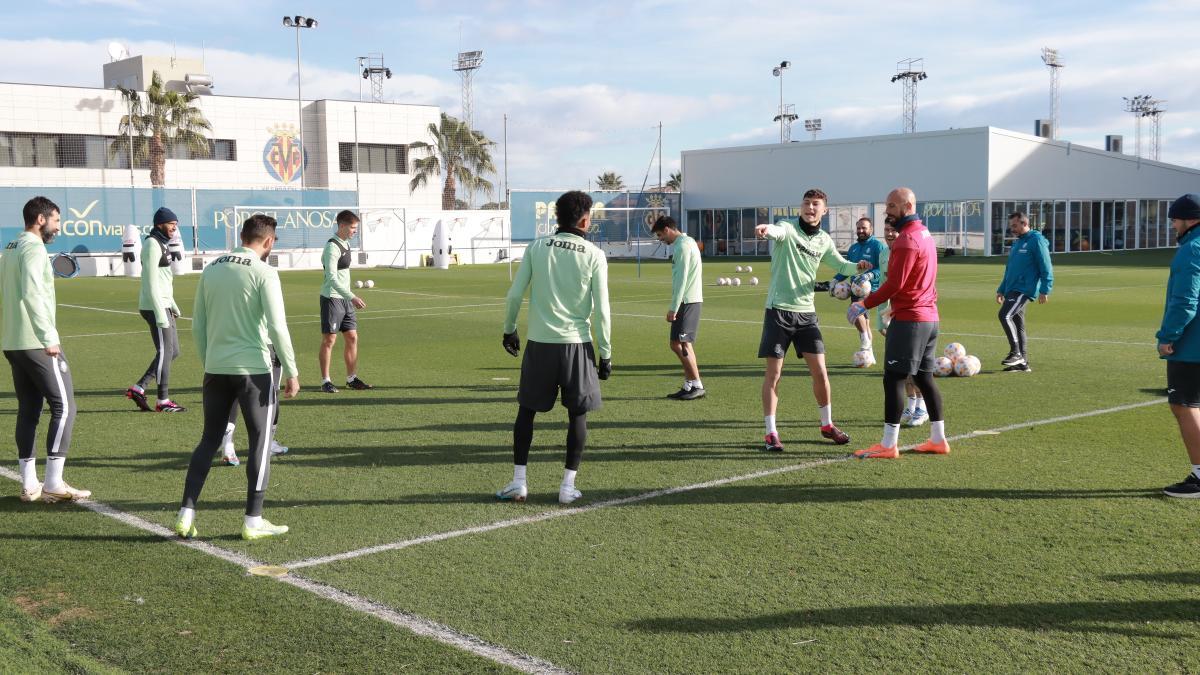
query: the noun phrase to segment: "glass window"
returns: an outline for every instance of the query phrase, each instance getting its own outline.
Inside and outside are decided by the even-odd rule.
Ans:
[[[31,136],[15,134],[12,137],[12,151],[13,161],[12,166],[21,167],[30,167],[35,166],[34,151],[34,141]]]
[[[730,209],[726,211],[726,219],[727,253],[731,255],[739,255],[741,250],[741,239],[740,235],[741,227],[740,209]]]
[[[1112,234],[1111,239],[1111,250],[1124,250],[1126,246],[1125,215],[1125,201],[1117,201],[1106,203],[1106,214],[1108,217],[1109,229]],[[1111,205],[1111,212],[1108,207]]]
[[[754,233],[754,229],[757,222],[757,216],[756,209],[750,208],[741,210],[740,248],[743,255],[753,255],[757,254],[757,240]]]
[[[1064,201],[1058,201],[1053,204],[1054,217],[1053,224],[1053,238],[1051,241],[1051,250],[1055,252],[1063,252],[1067,250],[1067,224],[1066,213],[1067,203]]]
[[[357,169],[365,173],[380,173],[401,174],[408,173],[407,166],[406,147],[399,145],[370,144],[358,143],[358,161],[356,166],[355,157],[355,143],[339,143],[338,153],[339,157],[339,171],[344,172],[353,172]]]
[[[1078,201],[1069,202],[1068,241],[1067,251],[1075,251],[1088,250],[1082,248],[1082,241],[1086,236],[1085,223],[1082,219],[1082,204]]]
[[[1007,217],[1009,213],[1006,209],[1006,203],[1001,201],[992,202],[991,232],[990,253],[993,255],[1001,255],[1005,253],[1005,239],[1007,227]]]
[[[699,240],[701,238],[699,233],[700,217],[700,212],[697,210],[688,210],[687,213],[685,232],[695,239]]]

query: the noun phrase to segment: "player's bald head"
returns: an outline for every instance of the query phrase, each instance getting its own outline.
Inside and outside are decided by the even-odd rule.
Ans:
[[[895,218],[899,218],[916,213],[915,207],[916,201],[915,193],[910,189],[906,187],[897,187],[888,194],[887,201],[887,213]]]

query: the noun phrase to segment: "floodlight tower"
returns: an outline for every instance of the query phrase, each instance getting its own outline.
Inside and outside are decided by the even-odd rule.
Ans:
[[[383,89],[384,79],[389,79],[393,76],[390,68],[385,67],[383,53],[371,53],[366,57],[357,57],[359,66],[362,70],[362,78],[370,81],[372,101],[378,103],[383,103]],[[360,101],[361,99],[361,88],[360,90]]]
[[[474,72],[483,65],[483,52],[477,49],[476,51],[460,52],[452,65],[454,70],[460,73],[462,82],[462,121],[469,129],[473,129],[472,122],[472,81]]]
[[[773,67],[772,74],[779,78],[780,86],[780,91],[779,114],[772,119],[780,123],[780,142],[785,143],[790,141],[790,124],[799,118],[794,111],[794,105],[785,105],[783,101],[783,72],[791,67],[790,61],[784,60],[777,66]]]
[[[1132,97],[1123,97],[1125,104],[1125,111],[1133,114],[1135,123],[1135,156],[1142,157],[1142,118],[1145,112],[1150,106],[1152,100],[1149,95],[1139,95]]]
[[[897,62],[896,74],[891,78],[891,82],[903,81],[903,133],[915,133],[915,120],[917,108],[917,83],[922,80],[927,79],[927,75],[923,68],[923,58],[909,58]]]
[[[807,119],[804,121],[805,129],[810,132],[811,132],[813,141],[817,140],[817,133],[822,130],[822,118],[815,118],[813,119]]]
[[[1060,101],[1059,72],[1064,65],[1061,60],[1056,49],[1044,47],[1041,54],[1041,58],[1050,71],[1050,112],[1051,130],[1050,139],[1056,139],[1059,127],[1059,105]]]
[[[1165,112],[1165,101],[1152,99],[1147,102],[1147,107],[1142,116],[1150,117],[1150,154],[1149,159],[1156,161],[1160,161],[1161,141],[1161,117]]]

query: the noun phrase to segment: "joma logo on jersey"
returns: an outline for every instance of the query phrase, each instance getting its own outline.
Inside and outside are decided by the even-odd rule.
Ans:
[[[576,252],[586,252],[586,246],[580,243],[576,243],[562,240],[549,239],[546,245],[549,247],[555,247]]]
[[[213,264],[227,263],[236,264],[240,264],[246,266],[250,266],[253,261],[249,258],[245,258],[240,256],[228,255],[224,255],[214,260]]]
[[[10,250],[15,249],[18,247],[18,242],[14,240],[14,241],[10,242],[6,247],[6,249]]]

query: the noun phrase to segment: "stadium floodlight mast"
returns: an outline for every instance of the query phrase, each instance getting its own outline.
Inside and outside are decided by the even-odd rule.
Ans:
[[[804,120],[805,129],[811,133],[811,137],[813,141],[817,140],[817,133],[822,130],[822,118],[813,118]]]
[[[283,27],[295,28],[296,40],[297,68],[297,101],[299,124],[299,135],[301,154],[301,189],[305,190],[306,174],[304,157],[303,116],[301,88],[300,28],[316,28],[319,22],[313,18],[296,15],[283,17]]]
[[[384,65],[384,58],[382,53],[372,53],[367,56],[357,57],[363,80],[370,80],[371,86],[372,102],[383,103],[383,89],[384,79],[392,78],[392,71]],[[359,99],[361,102],[361,81]]]
[[[1059,126],[1059,72],[1064,65],[1060,58],[1056,49],[1044,47],[1041,53],[1041,58],[1050,71],[1050,102],[1051,140],[1056,139]]]
[[[783,99],[783,72],[791,67],[791,61],[784,60],[772,69],[772,74],[779,78],[780,93],[779,108],[779,114],[772,119],[780,123],[780,142],[785,143],[789,141],[790,137],[790,125],[798,118],[791,106],[785,106]]]
[[[915,133],[915,120],[917,108],[917,83],[922,80],[927,79],[927,75],[923,68],[923,58],[909,58],[897,62],[896,74],[892,76],[891,82],[903,81],[903,133]]]
[[[1147,117],[1151,118],[1151,150],[1149,158],[1158,161],[1160,157],[1161,145],[1161,129],[1160,122],[1161,116],[1165,111],[1163,105],[1165,101],[1155,99],[1148,95],[1140,95],[1132,97],[1123,97],[1125,104],[1125,111],[1133,114],[1135,123],[1135,155],[1143,158],[1142,145],[1142,118]]]
[[[452,66],[454,71],[459,72],[462,80],[462,122],[466,124],[469,129],[473,129],[472,122],[472,81],[474,72],[483,65],[483,53],[480,49],[474,51],[460,52]]]

